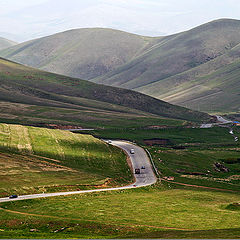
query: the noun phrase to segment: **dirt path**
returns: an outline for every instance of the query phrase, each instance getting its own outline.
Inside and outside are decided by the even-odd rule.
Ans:
[[[162,178],[161,177],[161,181],[163,181],[176,184],[184,186],[193,187],[205,189],[216,190],[221,191],[232,192],[236,193],[240,193],[240,191],[236,191],[227,189],[216,188],[203,186],[195,185],[187,184],[173,181],[169,181]]]
[[[90,220],[74,218],[62,217],[47,215],[37,214],[21,212],[7,209],[0,208],[0,210],[11,213],[16,214],[27,216],[41,217],[46,218],[52,218],[62,220],[68,220],[81,221],[94,222],[99,223],[95,220]],[[149,225],[135,224],[136,225],[127,223],[126,224],[122,223],[123,224],[119,224],[116,226],[122,226],[141,227],[145,227],[159,229],[179,230],[184,231],[192,231],[192,229],[177,228],[173,227],[159,226],[153,226]],[[115,225],[117,224],[112,223],[108,223],[104,222],[104,224]]]

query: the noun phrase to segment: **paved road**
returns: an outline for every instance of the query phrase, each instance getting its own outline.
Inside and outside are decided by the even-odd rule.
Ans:
[[[221,116],[216,115],[217,119],[221,124],[225,124],[232,123],[232,121],[226,119]]]
[[[138,168],[142,168],[140,167],[145,166],[145,168],[146,169],[142,170],[142,173],[137,175],[135,173],[134,175],[136,179],[135,183],[132,184],[127,186],[115,188],[100,189],[88,190],[78,191],[68,192],[48,193],[44,194],[22,195],[15,199],[4,198],[0,198],[0,202],[5,202],[22,200],[39,198],[50,197],[67,195],[96,192],[107,191],[109,191],[127,189],[146,186],[154,184],[157,180],[154,173],[149,159],[145,151],[141,148],[133,144],[121,141],[112,141],[112,143],[111,144],[119,147],[123,149],[130,157],[133,167],[133,169]],[[135,153],[134,154],[130,154],[130,149],[134,149]]]
[[[199,127],[202,128],[212,128],[214,126],[222,125],[226,124],[233,123],[232,121],[226,119],[221,116],[215,115],[217,119],[218,123],[203,124]]]

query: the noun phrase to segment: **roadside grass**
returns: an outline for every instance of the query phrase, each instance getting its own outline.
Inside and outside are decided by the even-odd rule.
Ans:
[[[96,130],[91,133],[96,136],[108,139],[124,139],[136,142],[149,150],[158,169],[162,177],[171,176],[175,178],[175,181],[183,183],[210,187],[227,189],[240,191],[240,164],[236,160],[240,158],[239,147],[239,143],[234,141],[233,136],[229,132],[229,128],[217,127],[206,129],[194,128],[174,127],[176,128],[156,129],[151,129],[135,128]],[[157,138],[158,139],[168,140],[168,142],[161,145],[147,146],[144,140]],[[217,172],[214,168],[214,163],[219,162],[221,163],[231,171],[228,172]],[[238,128],[234,128],[234,132],[236,136],[240,136]],[[228,160],[233,158],[234,162]]]
[[[173,145],[180,145],[178,144],[185,145],[204,145],[209,146],[210,143],[211,145],[218,144],[227,144],[236,145],[233,138],[229,133],[229,129],[227,128],[217,127],[206,129],[177,127],[161,129],[155,129],[139,128],[123,128],[109,129],[97,130],[90,132],[95,136],[104,138],[115,139],[122,139],[134,141],[140,144],[144,144],[142,140],[156,138],[165,139],[169,139]]]
[[[174,181],[183,183],[203,186],[215,188],[220,188],[238,191],[240,192],[240,163],[236,162],[228,162],[229,159],[235,160],[240,158],[239,148],[235,147],[229,148],[210,148],[206,149],[192,148],[180,150],[162,148],[160,147],[148,147],[148,148],[152,155],[155,163],[162,177],[165,176],[172,176],[175,178]],[[221,164],[229,169],[229,172],[224,172],[222,171],[218,172],[215,168],[214,163],[218,162],[222,163]]]
[[[166,184],[160,185],[158,184],[154,187],[149,187],[138,189],[99,193],[83,194],[71,196],[64,196],[52,198],[28,200],[4,203],[0,204],[1,223],[2,235],[7,238],[12,237],[26,237],[31,238],[43,236],[47,238],[69,238],[73,237],[98,238],[190,238],[235,238],[239,237],[240,227],[240,218],[239,211],[226,210],[226,206],[235,202],[239,202],[239,195],[232,193],[191,189],[178,189],[170,187]]]
[[[6,196],[15,193],[20,194],[29,193],[73,190],[86,188],[122,185],[129,184],[132,180],[132,174],[126,160],[125,153],[116,147],[107,144],[89,135],[74,134],[68,131],[54,130],[17,125],[5,124],[0,124],[0,175],[1,179],[0,186],[0,190],[1,196]]]

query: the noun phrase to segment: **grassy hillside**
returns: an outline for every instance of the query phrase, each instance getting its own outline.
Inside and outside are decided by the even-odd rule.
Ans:
[[[224,79],[232,78],[232,69],[230,75],[226,69],[223,77],[219,75],[212,81],[211,75],[217,71],[221,71],[228,65],[240,61],[240,20],[220,19],[200,26],[188,31],[169,36],[156,38],[144,37],[120,31],[109,29],[80,29],[68,31],[28,42],[0,51],[0,56],[32,66],[49,71],[90,80],[97,83],[135,90],[168,102],[193,109],[210,112],[235,112],[239,110],[238,95],[230,93],[237,80],[229,85]],[[233,74],[238,75],[237,71]],[[201,78],[205,77],[205,81]]]
[[[160,124],[167,121],[167,118],[180,119],[194,121],[199,121],[208,120],[209,116],[200,112],[196,112],[161,101],[134,91],[110,87],[96,84],[83,80],[71,78],[37,70],[2,59],[0,59],[0,81],[1,85],[0,90],[1,111],[0,118],[5,121],[25,123],[40,123],[44,122],[68,124],[73,123],[85,127],[108,127],[145,125]],[[178,124],[175,121],[174,125]]]
[[[17,43],[13,41],[0,37],[0,50],[1,50],[11,47],[15,45],[17,45]]]
[[[7,196],[14,193],[20,194],[44,192],[65,191],[90,188],[125,184],[131,182],[132,178],[131,172],[127,164],[125,154],[117,148],[109,145],[89,135],[74,134],[67,131],[53,130],[42,128],[27,127],[19,125],[0,124],[0,196]]]
[[[1,56],[23,64],[64,75],[88,80],[104,74],[127,62],[143,51],[148,45],[155,41],[155,39],[141,36],[111,29],[94,28],[96,29],[80,29],[72,30],[20,44],[1,52]]]
[[[240,43],[238,45],[225,54],[205,64],[199,66],[190,70],[166,79],[137,89],[139,91],[144,93],[175,104],[207,112],[220,112],[225,113],[238,112],[240,99],[238,93],[240,88],[239,84],[240,48]]]
[[[151,83],[160,82],[164,82],[165,79],[210,61],[226,53],[238,44],[240,43],[240,21],[223,19],[211,22],[200,26],[191,30],[170,36],[164,38],[143,54],[117,69],[93,81],[116,86],[120,86],[126,88],[135,89]],[[171,90],[171,85],[168,86]]]

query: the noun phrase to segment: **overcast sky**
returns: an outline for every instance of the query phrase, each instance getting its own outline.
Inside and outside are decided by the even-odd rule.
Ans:
[[[240,19],[240,0],[0,0],[0,36],[6,37],[18,41],[23,41],[39,37],[74,28],[95,27],[102,27],[118,29],[143,35],[155,36],[166,35],[186,30],[215,19],[224,18],[229,18]]]

